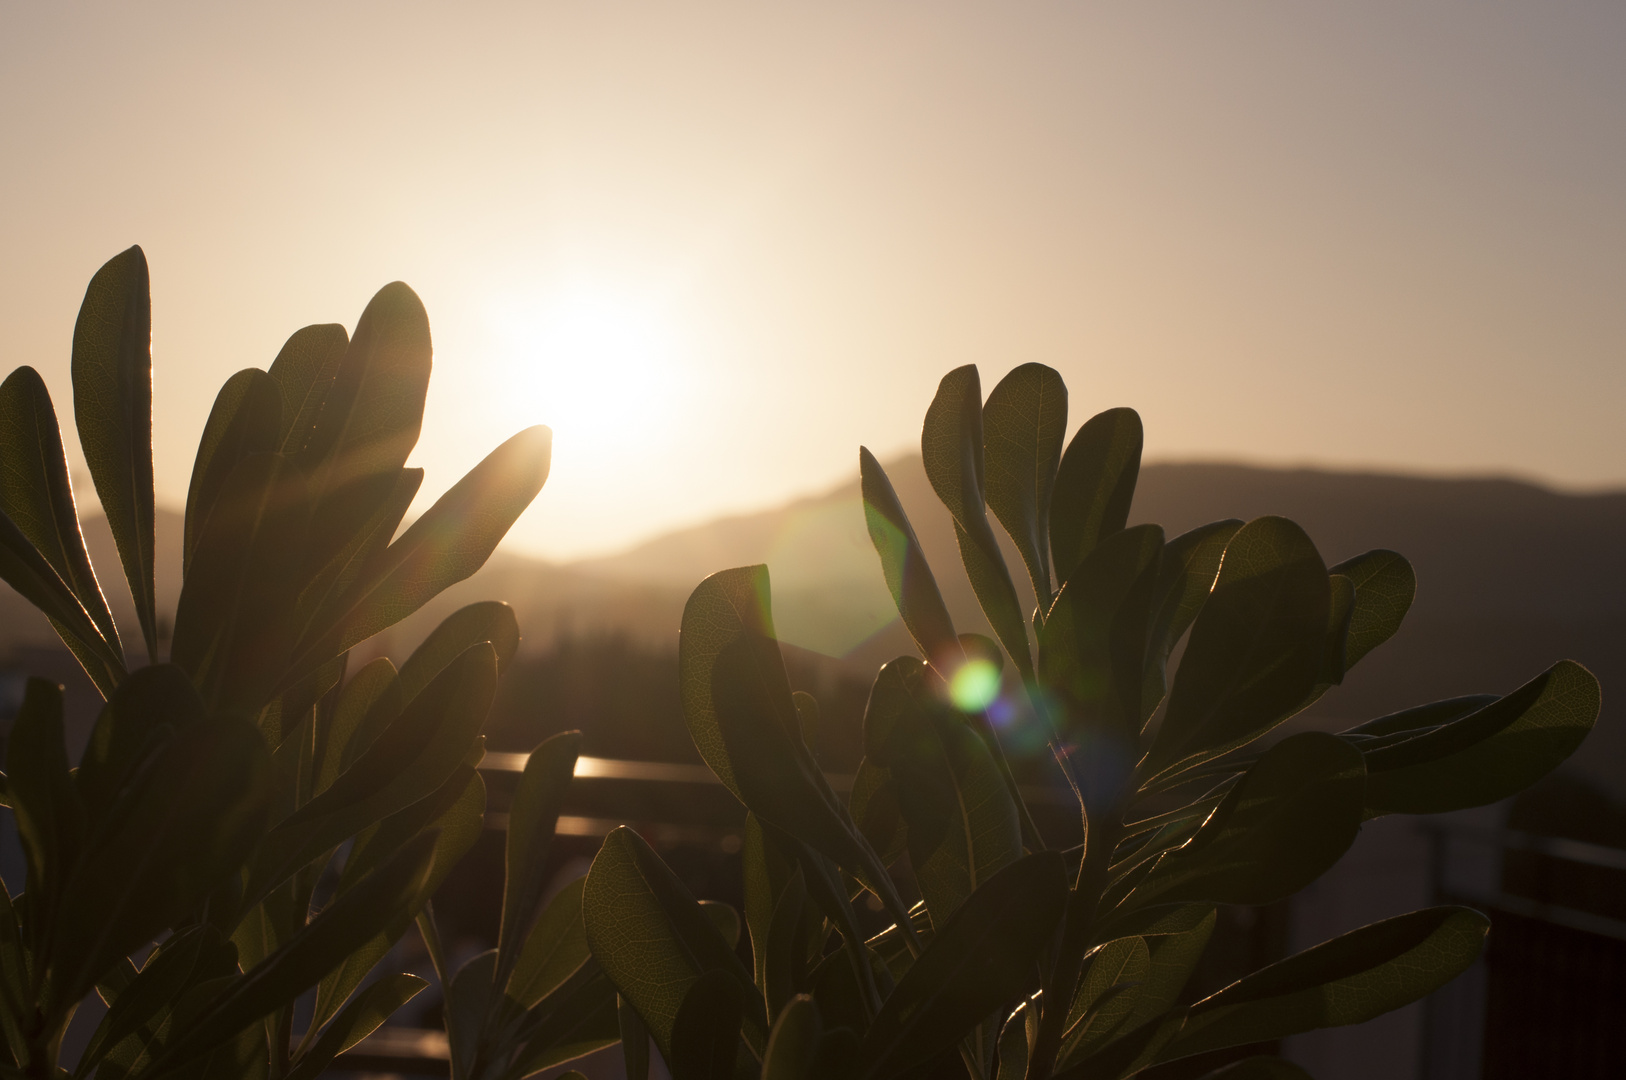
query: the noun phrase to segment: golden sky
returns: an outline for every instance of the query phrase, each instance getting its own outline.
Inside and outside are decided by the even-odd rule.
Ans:
[[[610,549],[674,526],[773,502],[854,476],[860,441],[884,455],[917,445],[920,418],[942,373],[975,361],[987,387],[1014,364],[1038,359],[1068,378],[1075,424],[1102,407],[1131,404],[1146,418],[1148,455],[1522,475],[1580,488],[1626,484],[1626,5],[1404,2],[1175,4],[29,3],[0,3],[0,367],[37,366],[68,417],[68,345],[83,286],[102,261],[135,242],[153,269],[157,472],[160,498],[178,506],[214,390],[235,369],[267,365],[288,333],[309,322],[353,322],[373,290],[395,278],[419,290],[435,327],[436,367],[418,463],[431,498],[515,429],[539,421],[556,429],[553,477],[513,536],[518,547],[560,559]]]

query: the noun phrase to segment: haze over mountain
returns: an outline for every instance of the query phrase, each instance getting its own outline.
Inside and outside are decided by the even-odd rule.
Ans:
[[[1280,514],[1302,523],[1329,564],[1374,547],[1394,548],[1413,562],[1420,582],[1416,602],[1397,638],[1370,656],[1316,708],[1327,720],[1357,721],[1408,705],[1462,693],[1510,690],[1562,657],[1577,659],[1597,673],[1605,688],[1604,718],[1572,766],[1626,796],[1626,726],[1612,693],[1626,676],[1626,493],[1576,495],[1505,479],[1445,479],[1217,464],[1153,464],[1142,470],[1131,520],[1161,522],[1171,536],[1212,519]],[[617,554],[559,565],[500,552],[485,569],[361,650],[401,657],[449,610],[476,599],[501,598],[515,606],[529,650],[545,649],[562,636],[623,634],[652,647],[674,645],[683,604],[696,582],[718,569],[765,561],[771,570],[776,624],[783,641],[864,671],[914,647],[897,620],[865,528],[855,470],[855,480],[814,497],[665,534]],[[931,492],[918,455],[890,461],[886,467],[925,548],[951,612],[962,630],[988,631],[958,561],[951,520]],[[86,524],[88,542],[121,626],[134,624],[105,523],[94,518]],[[0,596],[0,647],[52,638],[47,624],[8,589]],[[159,515],[159,591],[162,606],[172,612],[179,585],[179,515]]]

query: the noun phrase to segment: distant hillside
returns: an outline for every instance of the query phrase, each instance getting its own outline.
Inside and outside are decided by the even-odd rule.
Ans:
[[[1376,546],[1399,550],[1417,567],[1420,593],[1398,638],[1365,660],[1346,685],[1325,698],[1317,711],[1330,718],[1361,719],[1418,701],[1482,690],[1507,691],[1562,656],[1577,659],[1597,672],[1605,687],[1605,718],[1576,763],[1587,775],[1626,795],[1626,721],[1611,691],[1626,680],[1626,493],[1570,496],[1516,481],[1439,479],[1209,464],[1162,464],[1143,469],[1132,519],[1161,522],[1172,535],[1216,518],[1282,514],[1303,524],[1330,563]],[[772,573],[776,621],[785,641],[867,670],[912,646],[895,619],[864,524],[855,480],[815,497],[666,534],[616,555],[559,565],[507,554],[366,649],[400,656],[449,610],[474,599],[504,598],[516,607],[530,649],[544,649],[563,636],[622,634],[645,644],[673,644],[684,600],[701,577],[726,567],[766,561]],[[986,629],[959,564],[950,520],[930,491],[918,456],[890,462],[889,473],[918,531],[954,617],[963,629]],[[47,625],[7,589],[0,597],[0,647],[50,637]],[[178,588],[178,515],[164,514],[159,521],[160,597],[170,611]],[[105,585],[120,579],[104,523],[92,521],[86,531]],[[129,598],[121,586],[109,589],[122,626],[128,624]],[[1014,551],[1008,561],[1023,582]]]

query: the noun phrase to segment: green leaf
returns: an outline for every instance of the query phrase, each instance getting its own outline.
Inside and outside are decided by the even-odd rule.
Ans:
[[[1200,904],[1180,906],[1152,921],[1140,932],[1149,949],[1150,968],[1139,990],[1132,1013],[1123,1023],[1120,1030],[1131,1031],[1162,1016],[1176,1006],[1211,937],[1217,922],[1215,907]]]
[[[524,1009],[531,1009],[562,987],[587,964],[591,956],[585,935],[582,900],[585,878],[577,878],[564,886],[546,906],[526,937],[505,992]]]
[[[257,452],[240,460],[220,486],[197,543],[177,607],[172,659],[191,675],[205,699],[217,708],[256,713],[270,698],[287,669],[293,645],[292,617],[302,568],[303,510],[308,496],[303,476],[287,457]]]
[[[1153,1024],[1174,1010],[1216,926],[1216,911],[1212,905],[1167,905],[1113,918],[1114,935],[1127,931],[1130,939],[1145,942],[1149,960],[1134,982],[1113,988],[1111,1024],[1098,1020],[1086,1031],[1073,1026],[1060,1056],[1058,1070],[1065,1073],[1087,1059],[1093,1072],[1102,1075],[1121,1074],[1106,1058],[1130,1060],[1142,1055],[1149,1043],[1173,1037],[1163,1024]],[[1067,1023],[1075,1026],[1082,1012],[1076,1001]],[[1106,943],[1123,950],[1120,936]],[[1098,987],[1092,1002],[1104,996]]]
[[[1064,740],[1091,745],[1093,755],[1116,754],[1121,762],[1121,775],[1126,775],[1138,757],[1141,702],[1153,601],[1164,544],[1161,527],[1144,525],[1111,534],[1083,559],[1057,595],[1039,633],[1040,671],[1044,686],[1062,700],[1063,714],[1052,722]],[[1112,799],[1119,781],[1105,778],[1108,789],[1097,796]]]
[[[44,679],[28,678],[24,697],[6,741],[8,792],[26,862],[29,904],[35,925],[33,936],[36,955],[58,912],[66,882],[83,843],[84,811],[69,772],[64,738],[62,688]]]
[[[0,457],[7,465],[0,473],[0,509],[39,552],[84,609],[98,634],[89,642],[79,640],[83,628],[66,622],[64,640],[75,652],[105,697],[124,675],[121,641],[84,545],[55,412],[43,381],[33,368],[24,366],[13,371],[0,386]]]
[[[318,726],[324,727],[330,723],[337,697],[337,692],[348,665],[348,654],[344,654],[323,665],[284,689],[261,710],[257,721],[269,744],[280,747],[285,738],[301,730],[308,717],[313,717]],[[307,790],[312,778],[315,758],[313,754],[312,762],[306,765],[303,784]],[[302,789],[300,798],[309,798],[310,791]]]
[[[714,927],[731,949],[737,946],[741,937],[743,928],[739,913],[730,905],[722,901],[712,900],[698,900],[703,913],[711,920]]]
[[[752,948],[755,985],[765,993],[768,985],[769,947],[774,916],[785,894],[799,883],[805,892],[805,882],[799,877],[800,869],[794,856],[766,836],[763,825],[754,813],[748,812],[743,832],[741,855],[745,916]]]
[[[425,900],[424,886],[432,866],[437,835],[424,832],[395,854],[390,860],[340,896],[269,957],[221,989],[191,1027],[164,1050],[159,1065],[178,1065],[227,1041],[235,1033],[291,1001],[333,969],[347,955],[381,933],[398,935],[410,924],[416,908]]]
[[[942,926],[975,890],[1023,854],[1018,812],[993,758],[981,738],[942,702],[947,693],[935,673],[918,659],[903,657],[884,665],[874,682],[864,716],[866,759],[884,770],[904,824],[911,865],[935,926]]]
[[[186,928],[163,942],[110,1006],[86,1047],[74,1075],[87,1076],[105,1056],[134,1035],[141,1044],[151,1043],[164,1016],[184,992],[196,983],[236,973],[236,950],[212,926]]]
[[[760,944],[764,955],[760,978],[757,984],[765,1000],[769,1020],[774,1019],[791,998],[807,989],[809,941],[818,929],[809,925],[811,912],[802,871],[798,865],[775,904],[765,937]]]
[[[102,638],[91,618],[72,591],[12,520],[4,512],[0,512],[0,578],[51,620],[53,626],[83,665],[88,660],[102,675],[91,674],[100,690],[116,660],[122,670],[122,664]]]
[[[1133,409],[1117,408],[1098,414],[1082,425],[1072,438],[1058,468],[1049,529],[1053,565],[1058,582],[1065,583],[1085,556],[1106,536],[1125,527],[1138,476],[1143,440],[1143,429],[1139,415]]]
[[[1025,677],[1031,679],[1033,663],[1027,632],[1027,625],[1008,570],[1004,563],[991,529],[984,518],[980,529],[968,530],[956,522],[955,533],[963,565],[981,607],[996,635]]]
[[[1167,661],[1176,644],[1189,628],[1207,601],[1218,573],[1226,546],[1243,524],[1241,520],[1227,519],[1198,527],[1166,542],[1160,564],[1148,645],[1147,663],[1141,699],[1141,724],[1145,723],[1161,703],[1167,690]]]
[[[671,1036],[672,1050],[668,1058],[673,1080],[732,1080],[736,1072],[736,1063],[742,1055],[751,1060],[740,1039],[744,1003],[744,995],[738,983],[724,971],[712,970],[701,975],[689,988],[679,1009]],[[750,1071],[741,1070],[742,1077],[751,1075]]]
[[[824,1033],[824,1025],[818,1008],[813,999],[805,994],[794,996],[781,1010],[771,1032],[762,1064],[761,1080],[815,1080],[814,1068]]]
[[[928,410],[922,430],[922,456],[927,478],[954,520],[963,563],[981,607],[1002,643],[1025,675],[1032,673],[1032,663],[1024,618],[1007,568],[986,514],[983,477],[983,413],[979,377],[975,365],[965,365],[945,375]]]
[[[300,454],[305,448],[314,430],[348,349],[349,339],[344,326],[336,324],[320,324],[305,327],[297,331],[287,340],[270,367],[269,374],[278,388],[281,405],[281,422],[277,449],[284,454]]]
[[[499,674],[504,672],[516,653],[520,638],[519,628],[512,607],[499,601],[484,601],[465,606],[443,620],[413,652],[400,669],[401,690],[405,700],[411,700],[442,670],[472,645],[482,642],[490,642],[496,652]]]
[[[1263,1055],[1236,1062],[1205,1074],[1201,1080],[1313,1080],[1309,1073],[1297,1066],[1279,1057]]]
[[[4,1045],[16,1046],[25,1044],[21,1023],[33,997],[30,991],[30,956],[24,945],[23,932],[5,882],[0,879],[0,1034],[4,1039]]]
[[[403,973],[383,977],[361,991],[323,1031],[316,1043],[296,1061],[287,1076],[287,1080],[316,1080],[337,1055],[351,1048],[382,1025],[396,1010],[416,996],[429,984],[417,975]]]
[[[353,587],[377,566],[422,485],[423,469],[402,469],[393,474],[381,474],[356,484],[343,503],[347,516],[341,520],[313,520],[307,534],[295,620],[298,641],[311,641],[333,631]],[[303,662],[295,670],[295,678],[318,660],[302,656]]]
[[[74,329],[71,366],[75,417],[81,444],[101,504],[117,546],[151,658],[157,660],[158,646],[154,580],[155,517],[153,479],[151,401],[151,310],[148,268],[142,249],[133,246],[102,265],[89,283]]]
[[[811,693],[797,690],[792,693],[793,704],[796,711],[798,723],[798,732],[803,743],[817,761],[819,746],[820,718],[820,707],[816,697]]]
[[[812,907],[803,906],[803,914],[810,924],[816,924],[820,912],[853,948],[861,947],[865,938],[857,923],[840,870],[829,859],[748,812],[742,850],[746,921],[750,930],[757,986],[768,986],[768,964],[775,914],[798,872]],[[872,980],[865,979],[863,990],[873,993]]]
[[[738,984],[743,998],[743,1032],[746,1042],[758,1053],[764,1048],[767,1034],[765,1008],[748,972],[694,899],[648,845],[627,827],[617,827],[606,838],[588,873],[583,894],[585,932],[596,962],[640,1015],[665,1059],[672,1061],[674,1029],[680,1008],[691,986],[709,971],[721,971]]]
[[[927,1060],[950,1047],[998,1007],[1021,995],[1037,978],[1037,961],[1062,915],[1067,893],[1062,856],[1053,850],[1030,855],[1005,868],[975,892],[937,933],[897,986],[864,1037],[860,1048],[861,1077],[887,1077]]]
[[[573,776],[581,745],[581,732],[571,731],[554,735],[537,746],[529,756],[511,802],[505,849],[505,880],[498,940],[498,956],[495,979],[498,987],[506,985],[524,944],[540,913],[541,900],[549,879],[547,856],[567,788]]]
[[[1069,1007],[1065,1032],[1057,1060],[1061,1067],[1088,1054],[1094,1046],[1100,1045],[1130,1017],[1151,971],[1151,957],[1146,943],[1141,937],[1127,937],[1108,942],[1090,955]]]
[[[621,1037],[617,1014],[617,1000],[612,984],[601,974],[595,974],[590,980],[569,995],[559,1007],[550,1009],[515,1057],[513,1064],[502,1074],[507,1080],[515,1080],[614,1045]],[[647,1058],[648,1037],[643,1038],[644,1052]]]
[[[427,314],[414,291],[398,280],[379,290],[364,309],[318,415],[306,451],[318,463],[316,489],[325,501],[341,498],[350,485],[375,475],[391,474],[400,469],[418,440],[431,368],[432,349]]]
[[[1021,553],[1041,609],[1048,608],[1052,590],[1050,570],[1049,524],[1053,491],[1065,437],[1068,399],[1065,384],[1058,373],[1042,364],[1030,363],[1013,368],[992,390],[982,408],[987,503]]]
[[[444,1021],[448,1036],[451,1074],[457,1080],[472,1080],[484,1038],[485,1026],[495,1007],[493,974],[496,958],[494,950],[487,950],[466,961],[453,976],[445,991]]]
[[[122,790],[153,750],[156,742],[205,720],[205,708],[185,673],[176,665],[164,664],[137,669],[100,710],[75,778],[75,786],[88,812],[94,817],[106,816]]]
[[[1162,856],[1150,874],[1135,889],[1130,902],[1135,905],[1184,901],[1250,904],[1270,904],[1303,888],[1331,867],[1353,843],[1364,813],[1365,773],[1360,753],[1339,737],[1314,731],[1288,736],[1269,750],[1248,770],[1189,843]]]
[[[1480,913],[1461,907],[1436,907],[1389,919],[1351,932],[1258,971],[1190,1007],[1179,1035],[1156,1057],[1159,1062],[1226,1047],[1269,1041],[1319,1028],[1360,1023],[1428,995],[1468,968],[1479,957],[1490,922]]]
[[[1469,695],[1432,702],[1383,716],[1341,733],[1345,737],[1355,742],[1365,751],[1407,740],[1476,712],[1499,699],[1498,694]]]
[[[649,1053],[650,1039],[648,1031],[638,1013],[623,996],[617,995],[617,1017],[623,1052],[624,1074],[628,1080],[647,1080],[649,1071]]]
[[[999,1035],[996,1054],[996,1080],[1024,1080],[1027,1073],[1031,1048],[1036,1040],[1038,1031],[1039,1011],[1030,998],[1022,1002],[1006,1020]]]
[[[868,533],[881,561],[884,578],[902,619],[926,658],[955,658],[961,654],[958,639],[939,590],[916,534],[884,470],[867,448],[860,447],[861,490]]]
[[[258,731],[248,720],[216,715],[147,742],[148,751],[104,809],[88,820],[83,850],[59,902],[51,952],[52,993],[64,1004],[82,999],[109,967],[196,911],[215,889],[237,874],[263,834],[271,793],[269,756]]]
[[[489,644],[481,643],[467,650],[406,707],[333,784],[271,830],[260,851],[245,890],[245,903],[252,903],[302,865],[370,825],[408,807],[439,789],[457,771],[477,738],[495,691],[496,658]]]
[[[406,703],[395,667],[387,657],[380,656],[367,663],[344,685],[330,716],[317,718],[313,795],[322,793],[370,747],[379,734],[400,715]]]
[[[876,861],[855,835],[856,830],[801,739],[799,722],[772,623],[767,567],[757,566],[722,571],[705,579],[691,594],[682,617],[679,651],[680,684],[685,721],[697,751],[720,780],[753,812],[849,868],[866,869]]]
[[[896,791],[891,782],[889,771],[865,756],[861,761],[849,793],[849,812],[859,829],[885,866],[891,866],[907,850],[907,828],[897,801]]]
[[[275,453],[282,444],[282,403],[277,383],[261,369],[249,368],[235,373],[220,389],[204,428],[193,468],[185,510],[183,549],[183,575],[189,569],[206,521],[234,467],[249,455]]]
[[[1344,662],[1346,670],[1397,632],[1415,597],[1416,585],[1415,573],[1407,560],[1396,552],[1377,549],[1352,558],[1329,568],[1329,572],[1349,578],[1355,590],[1355,603],[1345,648]]]
[[[1271,729],[1304,702],[1321,669],[1330,601],[1328,574],[1313,544],[1297,525],[1283,518],[1263,517],[1251,522],[1233,535],[1211,595],[1195,621],[1184,657],[1175,678],[1166,713],[1144,768],[1154,781],[1237,748]]]
[[[1361,744],[1369,774],[1366,799],[1368,816],[1386,813],[1437,813],[1486,805],[1522,791],[1568,758],[1592,730],[1601,709],[1601,690],[1595,677],[1581,665],[1563,660],[1512,693],[1440,726],[1423,730],[1414,736],[1371,749]]]
[[[1325,634],[1322,670],[1304,706],[1317,699],[1332,685],[1340,685],[1348,669],[1347,650],[1348,636],[1355,612],[1356,594],[1352,580],[1340,574],[1329,573],[1329,615]]]
[[[425,831],[438,834],[432,868],[424,886],[424,896],[432,895],[481,835],[486,798],[485,783],[473,767],[464,764],[432,795],[387,818],[355,842],[336,886],[341,895]],[[314,1029],[327,1021],[393,946],[406,927],[393,928],[393,934],[381,934],[354,952],[320,982],[309,1026]]]
[[[388,546],[371,569],[353,586],[329,629],[305,649],[303,664],[319,663],[405,618],[447,587],[468,577],[481,567],[518,516],[529,506],[547,477],[551,453],[551,430],[537,425],[511,437],[446,492],[393,543]]]

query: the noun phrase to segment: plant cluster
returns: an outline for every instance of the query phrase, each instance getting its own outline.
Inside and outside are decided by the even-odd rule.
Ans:
[[[766,567],[728,569],[701,582],[683,612],[678,666],[683,717],[699,754],[748,810],[742,854],[745,912],[695,898],[634,830],[611,831],[586,876],[549,897],[546,854],[580,749],[575,732],[552,737],[530,755],[509,811],[498,945],[449,971],[428,899],[485,827],[481,724],[519,631],[506,605],[477,603],[450,616],[400,667],[378,658],[346,677],[348,651],[478,568],[547,477],[548,429],[520,432],[395,537],[423,474],[403,465],[417,439],[430,367],[429,325],[415,294],[399,283],[378,292],[350,336],[334,325],[299,330],[268,369],[238,372],[222,388],[202,437],[186,506],[183,582],[168,662],[162,662],[153,586],[150,315],[145,258],[133,247],[96,273],[75,327],[72,371],[78,432],[132,592],[150,664],[131,669],[81,537],[55,414],[38,374],[21,367],[0,385],[0,576],[44,612],[107,700],[76,770],[66,754],[60,688],[32,679],[9,740],[3,789],[26,850],[27,889],[0,894],[0,1077],[56,1078],[62,1032],[91,992],[109,1005],[73,1080],[311,1080],[425,985],[374,969],[415,923],[443,986],[452,1075],[459,1080],[515,1080],[620,1041],[629,1078],[647,1077],[652,1043],[678,1080],[1127,1077],[1164,1062],[1377,1016],[1439,988],[1478,956],[1488,922],[1468,908],[1430,908],[1352,931],[1192,1002],[1186,990],[1223,905],[1272,903],[1330,869],[1370,817],[1481,806],[1517,792],[1566,759],[1596,722],[1600,691],[1580,665],[1561,662],[1511,694],[1436,701],[1344,731],[1266,738],[1397,630],[1415,591],[1411,567],[1394,552],[1374,551],[1328,568],[1302,529],[1283,518],[1217,522],[1170,539],[1156,525],[1127,526],[1141,452],[1140,418],[1123,408],[1092,417],[1065,446],[1066,387],[1042,364],[1017,367],[983,400],[975,367],[950,372],[927,413],[921,445],[930,482],[955,521],[963,563],[997,641],[956,631],[902,504],[873,455],[860,451],[864,509],[886,582],[921,652],[880,668],[863,717],[864,760],[842,798],[813,758],[818,701],[791,689],[774,632]],[[992,717],[993,693],[1039,728],[1077,806],[1084,843],[1065,847],[1035,825]],[[988,511],[1018,549],[1038,605],[1025,617]],[[1231,1079],[1303,1075],[1285,1062],[1261,1057],[1221,1071]],[[890,921],[873,933],[871,899]]]
[[[532,427],[502,444],[396,537],[424,474],[403,465],[419,434],[432,357],[428,320],[415,293],[396,282],[371,300],[350,336],[339,325],[311,326],[294,333],[269,368],[239,371],[220,390],[201,439],[185,508],[184,578],[166,663],[155,609],[149,281],[144,253],[132,247],[104,265],[90,282],[73,335],[72,377],[78,434],[133,597],[150,664],[131,667],[82,539],[54,409],[39,374],[22,366],[0,385],[0,576],[43,612],[106,699],[76,770],[67,759],[60,687],[33,678],[8,738],[3,801],[13,809],[27,863],[26,890],[0,893],[0,1076],[56,1078],[62,1034],[79,1004],[93,991],[109,1006],[73,1077],[312,1078],[425,985],[410,974],[363,981],[417,918],[439,960],[427,899],[481,832],[485,808],[480,727],[519,632],[506,605],[476,604],[449,617],[399,669],[378,658],[343,680],[349,650],[476,570],[544,484],[552,434]],[[534,991],[535,958],[523,952],[538,901],[535,883],[510,892],[504,969],[523,983],[527,1017],[547,994]],[[525,1052],[540,1061],[551,1033],[526,1030]],[[304,1031],[294,1032],[295,1000],[314,991]]]
[[[1420,998],[1458,975],[1480,954],[1488,920],[1469,908],[1433,907],[1364,927],[1268,966],[1195,1003],[1184,992],[1224,905],[1271,904],[1307,886],[1345,854],[1365,820],[1389,813],[1438,813],[1488,804],[1521,790],[1568,757],[1592,728],[1600,705],[1597,681],[1577,663],[1560,662],[1506,697],[1472,696],[1426,704],[1334,734],[1311,730],[1267,740],[1397,630],[1415,592],[1412,568],[1395,552],[1372,551],[1328,568],[1303,529],[1282,518],[1216,522],[1169,539],[1157,525],[1127,526],[1143,440],[1138,415],[1118,408],[1089,419],[1065,446],[1067,389],[1053,370],[1033,363],[1013,369],[984,401],[974,366],[944,377],[923,423],[922,452],[931,486],[953,518],[965,571],[998,642],[956,632],[910,522],[882,468],[866,449],[859,454],[865,515],[886,581],[919,651],[880,668],[864,716],[865,757],[845,801],[833,790],[808,749],[818,703],[790,689],[774,634],[766,567],[730,569],[705,580],[687,602],[680,641],[681,694],[688,730],[703,759],[749,810],[743,856],[751,970],[646,844],[628,828],[611,833],[586,878],[584,919],[592,954],[647,1028],[679,1080],[837,1077],[1118,1078],[1188,1056],[1366,1020]],[[972,691],[1009,657],[1008,687],[1039,726],[1077,802],[1084,843],[1058,851],[1036,829],[982,696]],[[1018,549],[1039,604],[1025,618],[988,511]],[[1226,1069],[1229,1077],[1302,1075],[1287,1063],[1265,1057]],[[866,937],[852,901],[868,892],[893,923]],[[906,903],[892,875],[906,861],[920,900]],[[1182,639],[1187,646],[1171,678],[1169,657]]]

